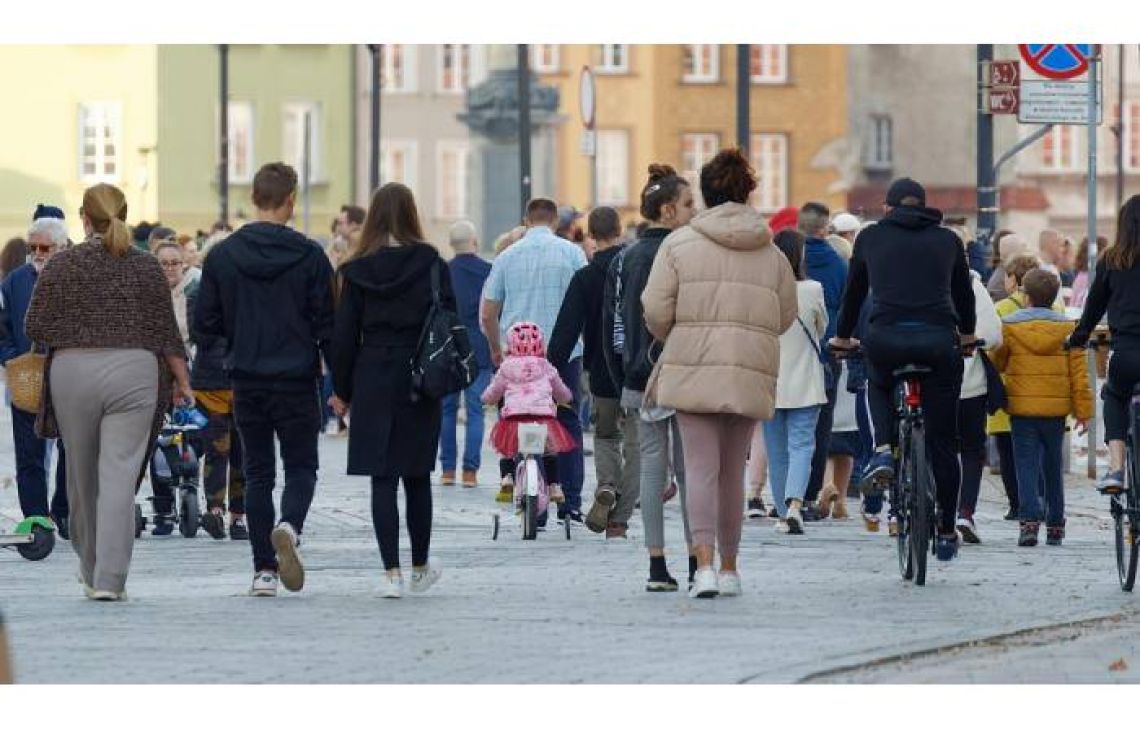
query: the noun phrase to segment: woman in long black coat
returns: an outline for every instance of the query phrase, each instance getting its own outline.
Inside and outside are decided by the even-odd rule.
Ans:
[[[380,590],[385,597],[399,598],[403,587],[398,550],[399,515],[396,494],[398,482],[403,479],[413,567],[410,590],[423,592],[438,580],[441,571],[428,562],[432,516],[430,477],[436,458],[441,425],[441,401],[425,399],[412,402],[411,360],[431,306],[431,267],[440,267],[441,300],[446,308],[456,308],[446,264],[433,246],[424,242],[412,192],[405,185],[390,183],[375,192],[364,224],[360,246],[340,268],[333,361],[334,395],[330,402],[339,414],[350,413],[348,474],[371,477],[373,522],[386,574]]]

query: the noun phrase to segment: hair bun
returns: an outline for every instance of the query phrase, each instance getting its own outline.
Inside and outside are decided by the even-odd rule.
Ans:
[[[670,165],[659,163],[654,163],[649,165],[648,170],[649,177],[648,179],[649,183],[656,182],[669,177],[673,177],[677,176],[676,170]]]

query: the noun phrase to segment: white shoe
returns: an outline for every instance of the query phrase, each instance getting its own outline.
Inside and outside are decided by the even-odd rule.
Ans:
[[[93,589],[87,596],[92,600],[103,602],[119,602],[127,600],[127,596],[126,591],[114,591],[98,589]]]
[[[303,588],[305,575],[302,561],[297,550],[298,540],[295,529],[288,522],[280,522],[271,533],[271,541],[276,553],[278,564],[278,572],[281,584],[289,591],[299,591]]]
[[[719,595],[723,597],[740,596],[742,593],[742,586],[740,576],[738,572],[729,572],[721,571],[718,575]]]
[[[276,597],[278,586],[279,581],[277,573],[270,571],[260,571],[255,574],[249,594],[252,597]]]
[[[401,574],[391,575],[386,573],[382,578],[379,590],[379,595],[383,598],[394,599],[398,599],[402,597],[403,580]]]
[[[696,571],[692,587],[690,589],[689,594],[691,598],[715,598],[719,592],[717,576],[716,572],[711,568],[701,568]]]
[[[775,531],[781,534],[788,534],[790,530],[788,523],[785,519],[779,518],[774,526]]]
[[[793,534],[798,535],[803,534],[803,520],[799,506],[793,505],[788,507],[785,519],[787,524],[788,534]]]
[[[442,573],[441,569],[429,562],[424,570],[414,569],[411,577],[410,590],[415,593],[421,593],[425,592],[440,579]]]

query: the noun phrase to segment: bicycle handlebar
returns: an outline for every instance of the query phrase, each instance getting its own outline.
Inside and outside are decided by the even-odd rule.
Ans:
[[[862,344],[856,341],[855,346],[850,348],[837,347],[830,342],[826,345],[828,350],[836,360],[841,360],[861,357],[863,354]],[[957,346],[963,356],[972,357],[978,349],[984,349],[987,343],[984,339],[977,339],[967,344],[962,343]]]

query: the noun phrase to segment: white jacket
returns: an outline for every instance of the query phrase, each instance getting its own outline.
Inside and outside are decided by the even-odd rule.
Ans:
[[[777,385],[776,409],[803,408],[827,403],[823,369],[815,345],[825,346],[824,339],[828,323],[828,318],[822,285],[817,281],[807,280],[796,282],[799,322],[795,322],[780,338],[780,364]],[[811,340],[805,329],[810,330]]]
[[[975,336],[985,341],[985,350],[994,350],[1002,344],[1002,323],[996,312],[995,305],[978,273],[971,270],[972,285],[975,298],[976,322]],[[969,399],[987,394],[987,384],[984,367],[979,356],[965,359],[965,365],[960,399]]]

